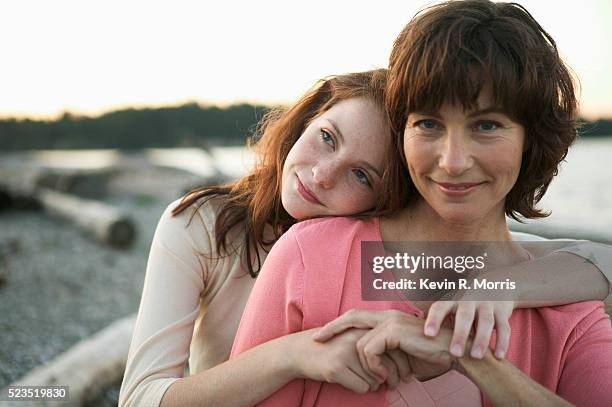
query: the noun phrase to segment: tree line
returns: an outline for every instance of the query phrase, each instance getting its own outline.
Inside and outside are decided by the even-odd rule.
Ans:
[[[106,148],[129,149],[183,147],[203,147],[211,144],[236,145],[243,145],[247,136],[252,135],[257,125],[269,107],[258,105],[242,104],[221,108],[213,106],[202,106],[196,103],[190,103],[176,107],[128,109],[110,112],[98,117],[78,116],[68,113],[56,120],[0,119],[0,150],[10,151],[34,149],[97,149]],[[595,121],[583,121],[579,132],[582,137],[593,137],[612,136],[612,119],[602,119]]]

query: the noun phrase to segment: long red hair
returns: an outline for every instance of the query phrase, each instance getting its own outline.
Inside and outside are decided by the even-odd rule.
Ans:
[[[171,212],[175,216],[195,203],[198,208],[211,198],[218,197],[222,198],[215,225],[215,237],[217,248],[226,255],[230,255],[227,244],[228,231],[240,227],[244,236],[242,248],[242,259],[250,275],[256,277],[263,263],[256,248],[260,247],[267,251],[276,240],[296,222],[285,210],[281,201],[282,171],[285,160],[289,152],[311,121],[340,101],[356,97],[366,97],[373,101],[384,111],[384,91],[386,84],[386,70],[379,69],[370,71],[333,76],[320,80],[299,99],[294,105],[287,109],[272,109],[264,116],[253,138],[249,140],[249,147],[254,147],[256,158],[255,166],[250,173],[229,184],[199,188],[188,192]],[[377,207],[359,216],[387,213],[400,207],[402,200],[395,188],[399,181],[391,176],[392,171],[385,171],[382,190],[386,192],[378,201]],[[264,238],[264,230],[270,224],[274,233],[274,237],[271,241]]]

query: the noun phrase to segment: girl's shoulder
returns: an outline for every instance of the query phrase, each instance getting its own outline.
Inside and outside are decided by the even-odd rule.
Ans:
[[[219,208],[223,198],[213,197],[212,199],[200,200],[193,203],[186,207],[179,213],[173,214],[174,209],[181,203],[181,197],[167,205],[159,220],[156,231],[157,240],[161,240],[165,242],[169,245],[173,242],[172,246],[179,245],[186,245],[197,251],[208,252],[213,252],[216,250],[215,245],[215,224]]]

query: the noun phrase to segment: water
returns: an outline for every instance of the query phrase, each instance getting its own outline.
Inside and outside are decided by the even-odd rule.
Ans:
[[[600,234],[606,234],[612,237],[612,138],[604,139],[583,139],[571,148],[565,161],[561,166],[560,172],[551,184],[539,207],[551,212],[551,217],[542,220],[528,222],[534,225],[545,225],[558,226],[571,230],[590,230]]]
[[[583,139],[571,148],[558,176],[554,180],[539,207],[551,212],[551,216],[543,220],[527,221],[529,225],[545,226],[560,226],[569,230],[592,230],[612,235],[612,137],[602,139]],[[174,167],[204,176],[209,176],[218,171],[232,177],[240,176],[252,166],[254,160],[253,153],[241,147],[215,147],[208,152],[195,148],[173,149],[148,149],[143,152],[144,158],[152,164]],[[74,151],[65,150],[61,151],[41,151],[33,153],[32,157],[46,166],[72,168],[78,167],[87,168],[117,165],[121,159],[121,153],[115,150],[86,150]]]

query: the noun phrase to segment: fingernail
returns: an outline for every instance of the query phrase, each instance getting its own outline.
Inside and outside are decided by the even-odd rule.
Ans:
[[[435,335],[435,331],[433,326],[428,325],[428,326],[425,327],[425,335],[429,336],[433,336]]]
[[[481,358],[482,356],[482,348],[479,346],[475,346],[472,348],[471,355],[474,358]]]
[[[462,347],[458,344],[454,344],[451,349],[451,354],[452,354],[457,357],[462,357],[463,355]]]
[[[496,357],[499,359],[503,359],[505,356],[505,352],[501,350],[497,351],[496,352]]]

